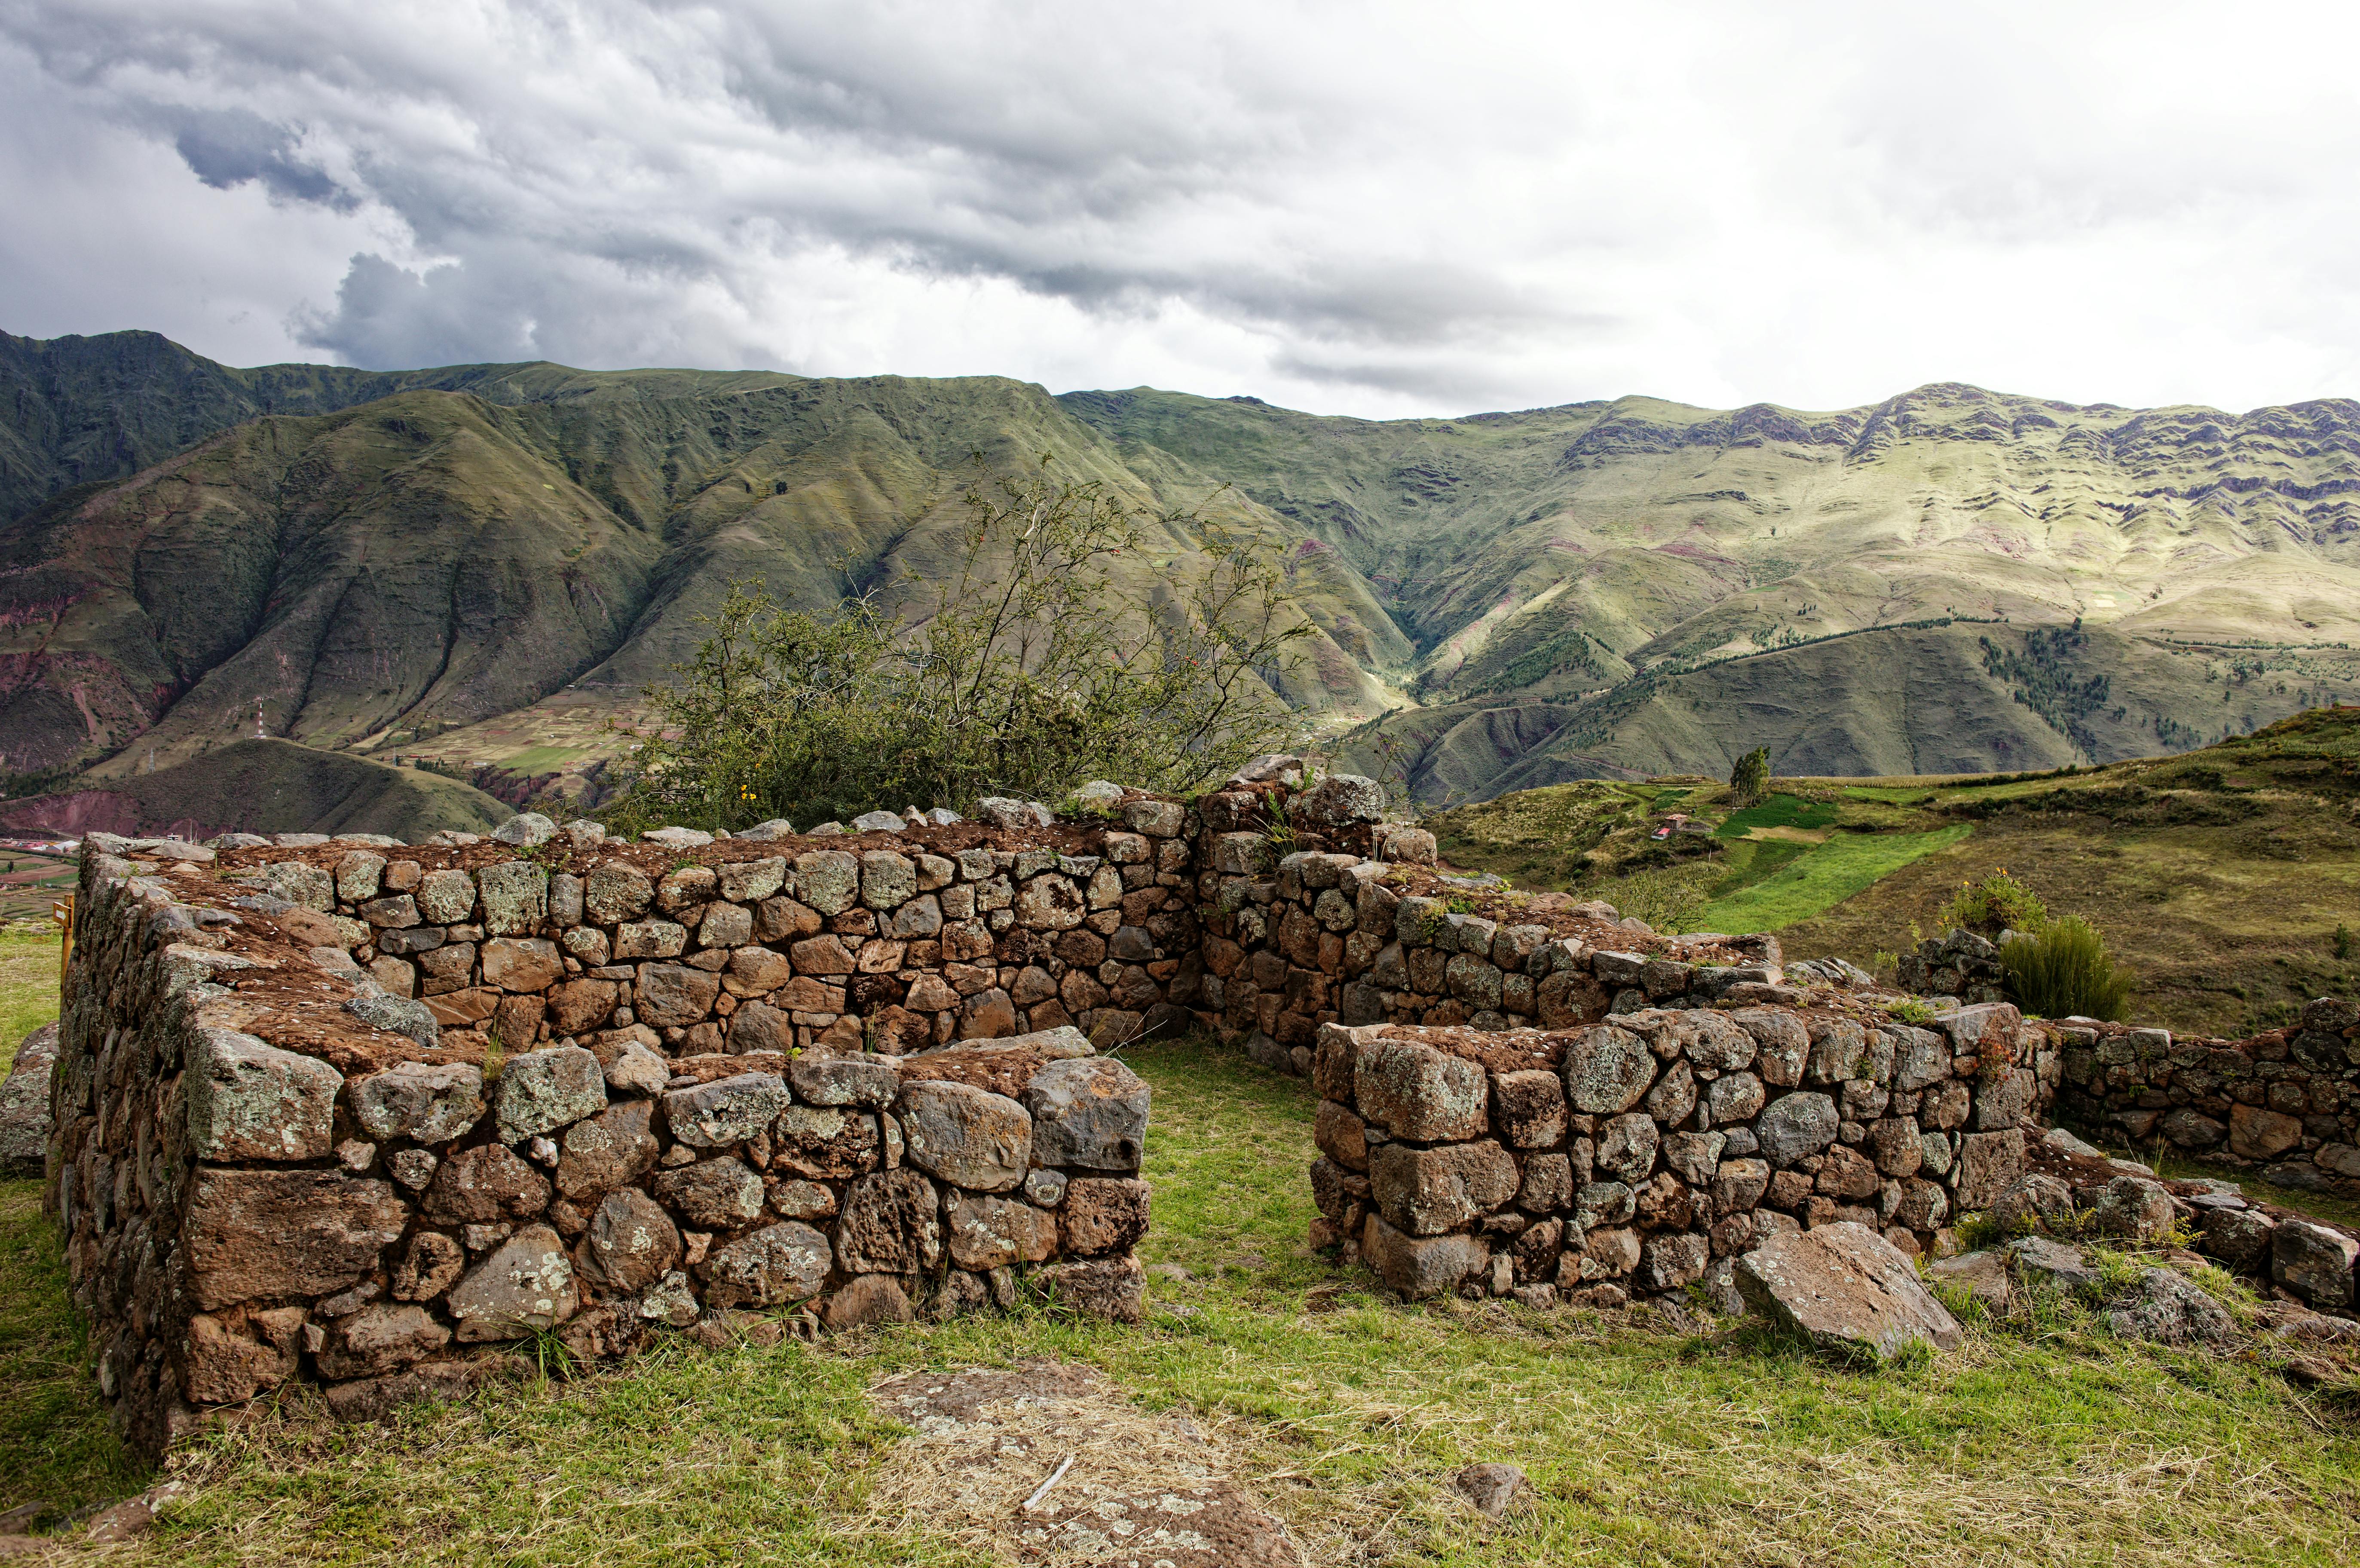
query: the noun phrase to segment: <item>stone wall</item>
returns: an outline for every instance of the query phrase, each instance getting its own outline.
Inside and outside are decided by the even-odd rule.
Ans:
[[[2191,1155],[2255,1170],[2265,1179],[2284,1187],[2360,1197],[2360,1010],[2348,1001],[2319,999],[2307,1005],[2294,1026],[2234,1041],[2174,1036],[2167,1030],[2071,1021],[2055,1026],[2062,1047],[2059,1113],[2085,1126],[2116,1128],[2141,1146],[2161,1143]]]
[[[2038,1114],[2057,1065],[2046,1034],[2003,1003],[1961,1009],[1925,1029],[1831,1001],[1808,1010],[1780,1004],[1642,1008],[1577,1028],[1507,1030],[1330,1024],[1319,1030],[1311,1069],[1320,1096],[1313,1193],[1332,1234],[1393,1288],[1411,1296],[1476,1288],[1533,1300],[1607,1304],[1702,1283],[1727,1296],[1731,1260],[1786,1231],[1846,1221],[1865,1224],[1907,1253],[1947,1251],[1950,1218],[1989,1203],[2024,1171],[2027,1120]],[[1560,938],[1558,960],[1580,964]]]
[[[1223,1037],[1271,1067],[1307,1075],[1322,1025],[1386,1023],[1486,1031],[1568,1027],[1639,1007],[1696,1007],[1724,999],[1775,1003],[1802,994],[1780,985],[1779,944],[1771,936],[1663,936],[1599,903],[1580,903],[1563,894],[1518,894],[1490,879],[1437,875],[1431,835],[1355,819],[1366,802],[1319,799],[1317,791],[1297,798],[1287,820],[1327,826],[1318,849],[1288,849],[1271,840],[1267,795],[1246,791],[1218,793],[1200,801],[1205,974],[1195,999]]]
[[[374,839],[221,839],[217,848],[93,837],[85,847],[50,1102],[48,1184],[76,1301],[93,1322],[101,1386],[137,1443],[152,1453],[199,1411],[309,1376],[347,1414],[475,1376],[484,1346],[548,1330],[583,1354],[617,1354],[659,1326],[705,1330],[744,1312],[801,1313],[805,1328],[1013,1303],[1020,1288],[1045,1288],[1079,1310],[1133,1319],[1141,1311],[1147,1086],[1093,1046],[1180,1018],[1171,997],[1196,975],[1186,813],[1173,802],[1128,798],[1099,824],[934,827],[825,839],[710,840],[672,828],[636,845],[519,817],[514,845],[451,834],[421,847]]]

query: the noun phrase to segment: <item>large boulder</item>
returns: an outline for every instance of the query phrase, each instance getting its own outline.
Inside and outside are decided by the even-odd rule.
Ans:
[[[1041,1068],[1026,1084],[1022,1102],[1032,1117],[1033,1157],[1041,1166],[1133,1171],[1140,1167],[1150,1111],[1151,1091],[1148,1085],[1120,1061],[1096,1056],[1054,1060]]]
[[[1845,1353],[1865,1350],[1883,1360],[1913,1343],[1925,1342],[1941,1350],[1955,1347],[1962,1335],[1958,1324],[1920,1280],[1910,1259],[1870,1228],[1850,1221],[1782,1234],[1738,1259],[1734,1271],[1737,1288],[1750,1308],[1823,1349]]]

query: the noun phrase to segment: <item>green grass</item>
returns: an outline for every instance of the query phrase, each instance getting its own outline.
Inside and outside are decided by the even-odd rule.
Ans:
[[[1748,1328],[1698,1337],[1585,1313],[1535,1313],[1497,1303],[1382,1304],[1357,1276],[1303,1247],[1312,1098],[1306,1086],[1185,1041],[1133,1056],[1158,1095],[1147,1173],[1155,1189],[1155,1227],[1142,1253],[1191,1277],[1153,1281],[1152,1321],[1137,1329],[1064,1321],[1043,1312],[870,1332],[823,1345],[700,1351],[682,1343],[571,1382],[518,1378],[444,1409],[410,1411],[388,1428],[334,1428],[300,1397],[191,1451],[191,1499],[126,1559],[155,1563],[976,1563],[946,1538],[855,1535],[849,1528],[896,1433],[866,1405],[863,1389],[897,1372],[1063,1356],[1100,1367],[1150,1409],[1184,1409],[1226,1426],[1252,1485],[1321,1563],[1747,1563],[2340,1564],[2360,1545],[2360,1431],[2333,1405],[2308,1406],[2262,1365],[2119,1344],[2067,1314],[2034,1338],[1972,1330],[1962,1350],[1872,1373],[1834,1367]],[[1535,1487],[1530,1511],[1491,1524],[1452,1500],[1448,1476],[1480,1460],[1522,1464]],[[10,1250],[5,1288],[12,1315],[61,1319],[54,1272]],[[0,1457],[13,1486],[58,1485],[60,1466],[38,1467],[36,1422],[11,1421]]]
[[[1790,795],[1775,793],[1757,804],[1733,813],[1716,828],[1716,837],[1732,839],[1742,839],[1751,829],[1786,827],[1810,831],[1830,826],[1837,820],[1838,807],[1833,802],[1806,801]]]
[[[8,1070],[23,1036],[58,1017],[58,986],[60,943],[59,937],[43,931],[0,927],[0,1076]]]
[[[1911,861],[1955,844],[1973,829],[1962,825],[1920,833],[1837,835],[1769,878],[1710,905],[1702,914],[1700,928],[1736,931],[1775,930],[1815,915],[1867,888]]]

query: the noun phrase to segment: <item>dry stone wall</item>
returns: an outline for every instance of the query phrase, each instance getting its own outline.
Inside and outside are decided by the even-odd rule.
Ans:
[[[1140,1168],[1150,1107],[1145,1083],[1092,1045],[1175,1022],[1196,960],[1186,813],[1174,802],[1128,798],[1104,822],[754,841],[664,830],[655,844],[608,844],[590,824],[553,837],[526,817],[516,845],[447,834],[430,845],[297,835],[204,846],[94,836],[86,843],[49,1109],[48,1188],[76,1301],[94,1325],[101,1386],[136,1442],[153,1452],[197,1413],[308,1376],[351,1415],[477,1375],[483,1347],[551,1330],[583,1354],[618,1354],[660,1327],[706,1329],[738,1312],[801,1313],[807,1328],[1000,1306],[1043,1288],[1080,1310],[1135,1320],[1144,1283],[1133,1249],[1150,1217]]]
[[[2227,1165],[2247,1167],[2279,1187],[2360,1196],[2360,1010],[2348,1001],[2322,997],[2306,1005],[2294,1025],[2241,1041],[2174,1036],[2168,1030],[2071,1021],[2056,1026],[2062,1045],[2060,1113],[2084,1125],[2117,1127],[2138,1146],[2162,1145]]]
[[[2027,1119],[2037,1114],[2056,1065],[2048,1036],[2004,1003],[1961,1009],[1924,1029],[1837,1008],[1762,1004],[1713,1008],[1644,1007],[1576,1028],[1496,1031],[1335,1023],[1320,1028],[1312,1068],[1320,1096],[1312,1190],[1332,1237],[1407,1296],[1477,1288],[1543,1303],[1611,1304],[1702,1283],[1727,1298],[1732,1260],[1786,1232],[1847,1222],[1868,1227],[1907,1254],[1948,1251],[1950,1218],[1990,1203],[2024,1172]]]
[[[2317,1003],[2295,1028],[2245,1042],[2175,1041],[2159,1031],[2031,1023],[1979,992],[1911,1025],[1841,964],[1784,964],[1774,937],[1662,936],[1607,907],[1438,873],[1430,835],[1382,822],[1382,791],[1273,758],[1193,806],[1094,784],[1079,821],[993,801],[988,824],[863,817],[856,833],[723,837],[666,828],[629,843],[521,816],[491,839],[228,835],[212,843],[89,839],[45,1120],[47,1179],[75,1298],[94,1324],[102,1388],[150,1450],[201,1411],[308,1377],[350,1415],[475,1376],[487,1346],[548,1330],[585,1354],[618,1354],[661,1327],[704,1332],[749,1311],[823,1326],[1010,1304],[1033,1284],[1115,1319],[1141,1313],[1147,1087],[1102,1047],[1193,1023],[1319,1089],[1312,1183],[1324,1234],[1406,1295],[1477,1289],[1596,1304],[1703,1285],[1734,1307],[1733,1260],[1790,1232],[1855,1223],[1906,1253],[1949,1253],[1954,1220],[2021,1190],[2055,1150],[2031,1142],[2050,1105],[2317,1187],[2353,1179],[2360,1030],[2347,1004]]]

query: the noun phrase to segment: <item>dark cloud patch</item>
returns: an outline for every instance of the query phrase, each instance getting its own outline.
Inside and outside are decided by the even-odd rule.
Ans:
[[[204,184],[224,191],[251,181],[262,183],[275,197],[349,210],[357,201],[322,170],[296,157],[298,137],[285,126],[275,125],[250,111],[183,109],[169,117],[178,121],[172,145],[189,167]]]

